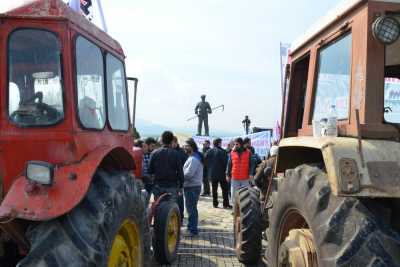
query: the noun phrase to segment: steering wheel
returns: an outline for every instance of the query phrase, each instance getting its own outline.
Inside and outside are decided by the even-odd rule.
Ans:
[[[59,111],[53,107],[43,102],[43,92],[36,92],[34,96],[26,101],[21,105],[29,108],[25,110],[23,109],[16,110],[9,116],[13,121],[18,122],[30,124],[39,124],[41,120],[52,121],[56,120],[59,115]],[[38,102],[34,101],[38,98]],[[18,117],[21,116],[21,118]]]
[[[58,118],[59,112],[57,109],[45,103],[44,103],[38,102],[40,103],[36,103],[36,107],[38,111],[39,110],[41,116],[43,117],[47,117],[47,120],[52,121],[56,120]]]

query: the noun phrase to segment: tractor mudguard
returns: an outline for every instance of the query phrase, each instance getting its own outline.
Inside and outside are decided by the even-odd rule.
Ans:
[[[17,218],[35,221],[43,221],[55,218],[67,213],[71,210],[83,199],[87,192],[91,183],[92,178],[101,162],[116,147],[102,146],[94,150],[78,162],[67,165],[57,166],[54,171],[54,183],[50,186],[34,185],[26,178],[25,174],[15,180],[0,206],[0,218]]]
[[[293,169],[303,164],[323,163],[333,194],[337,196],[371,197],[400,198],[400,144],[394,141],[365,139],[361,141],[361,147],[357,138],[339,137],[295,137],[282,139],[280,143],[278,158],[275,173],[281,173],[288,169]]]

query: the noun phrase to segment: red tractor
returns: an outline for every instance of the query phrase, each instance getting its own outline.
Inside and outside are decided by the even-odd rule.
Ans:
[[[124,61],[124,54],[120,44],[70,8],[60,0],[32,0],[28,1],[10,1],[0,4],[0,109],[0,247],[0,266],[70,266],[142,266],[150,262],[146,258],[151,253],[151,242],[145,197],[139,182],[133,178],[140,175],[142,152],[133,152],[132,126]],[[169,242],[169,252],[175,252],[179,237],[178,225],[169,230],[168,223],[164,223]]]

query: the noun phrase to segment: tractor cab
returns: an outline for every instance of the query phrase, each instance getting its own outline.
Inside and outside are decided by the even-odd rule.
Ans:
[[[313,122],[328,117],[333,105],[336,111],[340,136],[361,137],[365,138],[395,140],[399,140],[399,133],[397,125],[400,121],[400,111],[398,103],[398,97],[400,81],[400,59],[398,52],[400,48],[399,32],[400,12],[399,14],[400,2],[395,0],[379,1],[366,1],[354,0],[344,2],[317,23],[303,36],[294,42],[291,49],[291,56],[290,73],[287,77],[287,87],[284,105],[283,133],[284,137],[302,136],[309,136],[313,134],[312,129]]]

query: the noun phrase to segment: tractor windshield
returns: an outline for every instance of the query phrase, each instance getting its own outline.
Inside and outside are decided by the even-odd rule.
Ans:
[[[31,29],[19,29],[10,34],[8,48],[8,60],[9,64],[8,69],[9,76],[8,113],[11,121],[21,126],[42,126],[55,124],[64,117],[62,89],[61,68],[61,52],[60,43],[56,35],[48,31]]]
[[[400,38],[392,44],[386,46],[385,57],[385,67],[384,100],[384,118],[386,122],[395,123],[400,123],[400,52]],[[400,22],[400,15],[396,15],[395,18]]]

